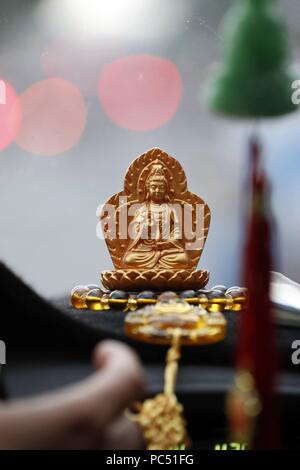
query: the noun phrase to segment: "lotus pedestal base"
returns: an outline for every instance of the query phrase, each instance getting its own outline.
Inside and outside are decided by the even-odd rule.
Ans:
[[[195,290],[203,288],[207,283],[209,279],[209,272],[206,270],[190,270],[186,269],[178,270],[145,270],[125,269],[123,270],[103,271],[101,274],[101,279],[103,286],[109,290],[117,290],[134,291],[147,290],[162,291],[166,290],[181,291],[191,289]]]

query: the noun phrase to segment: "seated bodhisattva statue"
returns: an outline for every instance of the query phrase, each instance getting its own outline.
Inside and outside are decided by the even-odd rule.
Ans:
[[[210,220],[210,212],[206,203],[198,196],[188,191],[185,174],[181,166],[175,159],[159,149],[155,148],[138,157],[130,166],[125,177],[124,190],[111,197],[103,207],[101,215],[103,233],[116,269],[112,271],[104,271],[101,276],[103,285],[110,290],[119,289],[134,291],[143,289],[162,290],[166,289],[180,290],[201,288],[208,282],[209,273],[205,270],[196,270],[197,265],[207,236]]]
[[[155,268],[162,269],[183,269],[189,267],[189,257],[182,244],[181,236],[180,221],[176,212],[170,203],[168,184],[166,176],[164,174],[162,165],[153,164],[151,171],[146,181],[146,193],[145,202],[137,211],[131,224],[133,232],[136,235],[133,240],[129,245],[123,258],[124,266],[147,269]]]

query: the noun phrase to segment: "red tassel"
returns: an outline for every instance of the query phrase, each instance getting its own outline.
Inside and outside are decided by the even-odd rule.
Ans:
[[[251,449],[265,449],[278,448],[279,443],[278,432],[278,421],[274,393],[274,389],[277,367],[277,357],[275,343],[275,336],[270,299],[271,242],[271,228],[269,208],[269,186],[265,175],[261,168],[261,153],[259,143],[253,139],[250,144],[251,192],[251,205],[245,247],[243,272],[245,288],[247,286],[248,297],[246,309],[241,316],[239,338],[237,352],[237,369],[249,371],[254,380],[254,386],[260,400],[261,410],[255,420],[254,433],[252,437]]]

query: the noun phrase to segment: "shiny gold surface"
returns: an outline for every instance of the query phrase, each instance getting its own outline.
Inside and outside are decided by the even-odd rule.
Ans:
[[[175,449],[181,446],[185,447],[190,445],[190,440],[186,428],[186,424],[183,407],[179,402],[175,394],[175,387],[178,369],[178,364],[181,354],[181,333],[180,329],[174,329],[171,345],[166,356],[166,365],[164,377],[164,391],[153,398],[148,399],[141,403],[136,404],[136,413],[128,412],[127,415],[131,420],[139,424],[143,433],[144,438],[147,444],[147,450],[164,450]],[[185,311],[184,307],[181,312]]]
[[[125,320],[125,331],[127,335],[142,341],[157,344],[171,344],[174,333],[180,331],[180,341],[182,345],[196,345],[213,343],[222,340],[226,334],[226,321],[221,312],[213,312],[209,313],[200,307],[191,305],[182,299],[178,298],[164,302],[159,302],[155,305],[145,307],[137,311],[127,314]]]
[[[102,284],[108,289],[138,290],[146,288],[158,290],[166,289],[167,283],[169,288],[178,290],[191,289],[199,289],[207,283],[209,276],[207,271],[195,271],[200,258],[209,229],[210,219],[210,211],[207,204],[198,196],[188,191],[185,173],[178,161],[158,148],[154,148],[140,156],[130,165],[125,176],[123,191],[112,196],[106,203],[115,207],[115,214],[114,218],[116,235],[112,236],[107,226],[107,213],[103,210],[100,217],[106,242],[115,267],[115,271],[104,271],[101,276]],[[138,209],[128,219],[128,224],[132,237],[120,238],[120,213],[124,207],[120,201],[126,196],[126,206],[129,212],[132,205],[139,204]],[[185,230],[179,228],[178,212],[173,208],[176,204],[180,208],[189,207],[191,215],[191,233],[186,234]],[[196,207],[201,205],[203,209],[201,231],[194,233],[197,214]],[[154,227],[153,220],[160,220]],[[145,234],[152,235],[145,238]]]
[[[209,279],[209,273],[205,270],[185,270],[181,269],[177,270],[147,270],[143,269],[137,270],[129,270],[125,270],[103,271],[101,274],[101,280],[104,287],[110,290],[121,289],[127,291],[134,289],[137,290],[141,290],[150,288],[156,290],[173,289],[171,290],[199,289],[205,286]]]
[[[85,300],[86,295],[88,294],[90,289],[89,290],[88,286],[79,285],[74,287],[71,292],[71,303],[74,308],[78,309],[82,309],[87,308],[87,306]]]

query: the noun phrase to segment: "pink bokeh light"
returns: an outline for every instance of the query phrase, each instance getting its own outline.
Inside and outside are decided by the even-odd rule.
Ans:
[[[100,76],[98,87],[98,95],[102,106],[105,112],[113,122],[124,128],[137,131],[146,131],[157,128],[168,122],[176,112],[182,95],[183,86],[180,74],[175,64],[169,60],[154,55],[135,55],[120,58],[108,64],[104,67]]]
[[[0,77],[0,151],[7,147],[14,139],[16,136],[20,125],[21,115],[19,102],[17,94],[15,90],[11,84],[6,80]]]
[[[85,102],[80,92],[76,86],[69,82],[61,78],[50,78],[35,83],[25,90],[19,97],[22,115],[22,121],[16,139],[17,144],[25,150],[31,153],[44,156],[51,156],[59,154],[69,149],[76,144],[85,128],[87,113]]]

